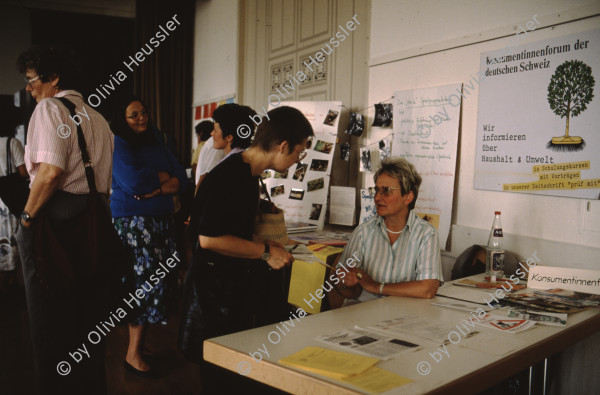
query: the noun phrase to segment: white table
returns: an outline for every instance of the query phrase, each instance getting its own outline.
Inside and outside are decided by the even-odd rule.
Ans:
[[[204,347],[205,360],[235,372],[240,368],[244,372],[249,371],[247,377],[294,394],[361,394],[361,390],[353,386],[318,375],[281,365],[277,361],[308,346],[330,347],[314,339],[318,335],[329,334],[356,326],[366,327],[378,321],[393,318],[403,314],[415,314],[433,320],[455,325],[468,318],[470,313],[431,305],[432,300],[450,300],[439,296],[429,300],[409,298],[389,297],[305,317],[298,322],[294,319],[295,326],[285,336],[273,325],[206,340]],[[422,343],[424,349],[405,353],[394,359],[379,362],[377,366],[413,380],[412,383],[390,390],[385,394],[458,393],[477,393],[525,369],[600,330],[600,308],[595,308],[569,315],[567,327],[538,325],[534,328],[521,333],[513,334],[478,326],[474,329],[482,333],[492,334],[498,343],[519,347],[518,349],[502,356],[464,347],[468,339],[463,339],[458,345],[450,344],[446,347],[451,356],[436,363],[429,354],[438,351],[435,345]],[[249,354],[264,346],[270,355],[258,363]],[[431,372],[427,375],[420,375],[417,371],[417,365],[422,361],[430,362]],[[274,345],[269,341],[268,333],[276,330],[281,336],[281,341]],[[418,340],[414,337],[408,336],[402,340]],[[277,342],[277,336],[271,335],[272,341]],[[482,299],[488,294],[481,291]]]

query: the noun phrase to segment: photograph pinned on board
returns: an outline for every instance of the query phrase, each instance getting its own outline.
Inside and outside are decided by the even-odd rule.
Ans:
[[[374,120],[372,126],[383,127],[388,127],[391,125],[393,116],[392,114],[393,110],[393,104],[389,103],[384,104],[380,103],[375,105],[375,115]]]
[[[391,156],[391,140],[390,138],[387,138],[380,140],[378,144],[379,146],[379,156],[381,161],[385,160]]]
[[[263,180],[270,178],[272,174],[271,175],[271,171],[267,170],[266,170],[262,172],[260,176]]]
[[[314,150],[320,152],[327,154],[331,153],[331,152],[333,148],[333,143],[323,141],[319,139],[315,145]]]
[[[306,173],[308,167],[308,163],[298,163],[295,170],[294,174],[292,178],[295,180],[302,182]]]
[[[311,220],[319,220],[323,204],[312,204],[312,207],[309,218]]]
[[[367,171],[372,171],[371,158],[370,148],[366,147],[360,149],[360,169],[358,169],[362,172]]]
[[[322,176],[321,178],[309,181],[308,180],[307,187],[307,191],[309,192],[321,189],[325,188],[324,187],[324,179]]]
[[[348,143],[343,143],[340,145],[341,159],[345,161],[349,161],[350,157],[350,144]]]
[[[275,197],[281,195],[282,195],[285,193],[284,186],[285,185],[281,184],[271,188],[271,197]]]
[[[326,171],[328,166],[328,160],[325,160],[313,159],[311,163],[310,170],[315,171]]]
[[[365,120],[363,115],[355,112],[350,112],[350,120],[347,128],[345,133],[355,136],[361,136],[364,131]]]
[[[339,111],[329,110],[327,115],[323,123],[330,126],[334,126],[335,122],[336,119],[339,114]]]
[[[303,199],[304,194],[304,190],[300,189],[292,188],[289,197],[290,199],[301,200]]]
[[[283,179],[287,179],[288,177],[289,169],[287,169],[283,172],[280,172],[274,171],[274,178]]]

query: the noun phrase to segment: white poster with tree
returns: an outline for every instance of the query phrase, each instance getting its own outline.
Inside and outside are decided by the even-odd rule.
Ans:
[[[481,57],[480,87],[474,186],[478,189],[596,199],[600,189],[600,134],[597,129],[600,119],[600,40],[600,29],[527,44],[516,48],[509,54],[504,50],[483,53]]]

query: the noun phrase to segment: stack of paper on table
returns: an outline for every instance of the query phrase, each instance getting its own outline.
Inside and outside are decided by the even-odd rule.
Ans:
[[[372,393],[380,393],[395,387],[412,382],[412,380],[405,378],[379,368],[375,366],[379,361],[379,359],[330,350],[318,347],[306,347],[298,352],[280,360],[281,364],[305,370],[337,380],[343,381]]]
[[[524,319],[534,321],[539,324],[555,326],[566,326],[568,315],[563,313],[558,313],[542,311],[533,311],[525,309],[520,309],[514,308],[508,311],[508,317],[513,318]]]
[[[558,301],[567,304],[575,306],[600,306],[600,295],[596,295],[580,292],[565,290],[558,288],[546,290],[545,291],[539,290],[534,290],[534,293],[542,296],[550,300]]]
[[[334,232],[327,232],[322,231],[311,234],[305,234],[291,235],[288,239],[298,243],[307,244],[319,244],[326,245],[343,246],[347,244],[349,239],[350,233]]]
[[[513,292],[527,288],[523,285],[514,285],[511,280],[507,279],[500,279],[493,283],[486,281],[477,281],[469,279],[461,279],[453,283],[453,284],[457,286],[465,286],[478,288],[489,289],[498,289],[503,288],[505,292]],[[510,291],[506,291],[507,288]]]
[[[483,300],[490,298],[488,294],[491,291],[486,289],[473,287],[465,287],[455,286],[451,284],[446,284],[439,288],[436,294],[438,296],[443,296],[449,298],[456,299],[473,303],[481,304],[485,305],[487,303]]]
[[[523,294],[506,295],[505,299],[503,299],[503,302],[508,302],[512,304],[523,306],[529,309],[536,309],[553,312],[570,314],[584,310],[589,307],[583,306],[575,306],[573,303],[560,300],[557,301],[555,297],[547,297],[543,295],[528,293],[521,293]]]
[[[288,234],[305,232],[314,231],[319,227],[315,224],[300,222],[295,222],[287,223],[286,221],[286,230]]]

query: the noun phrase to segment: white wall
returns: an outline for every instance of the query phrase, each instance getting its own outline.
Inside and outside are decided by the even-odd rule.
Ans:
[[[600,17],[587,17],[600,14],[600,1],[537,0],[524,1],[464,0],[444,1],[440,0],[414,1],[372,0],[372,11],[369,86],[369,106],[392,97],[394,91],[462,82],[466,83],[479,69],[481,52],[505,48],[512,39],[518,27],[535,15],[542,25],[527,36],[523,42],[531,42],[593,29],[600,27]],[[506,248],[526,257],[536,250],[541,251],[546,264],[557,266],[592,267],[598,268],[600,240],[600,233],[590,230],[590,223],[599,221],[600,202],[579,199],[475,190],[473,185],[478,95],[478,91],[463,99],[459,145],[458,183],[455,191],[451,253],[454,257],[471,244],[486,244],[494,210],[501,210],[504,232],[508,235]],[[391,133],[389,129],[373,128],[368,136],[367,144]],[[368,174],[362,181],[368,186],[373,182]],[[368,116],[373,117],[373,109]]]
[[[237,93],[238,47],[238,25],[239,13],[238,0],[197,0],[196,6],[194,42],[193,91],[193,106],[224,99]]]

